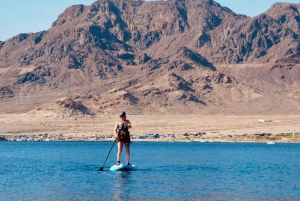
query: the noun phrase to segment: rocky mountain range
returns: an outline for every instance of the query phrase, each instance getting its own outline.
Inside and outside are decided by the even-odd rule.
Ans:
[[[60,15],[49,30],[36,33],[22,33],[6,41],[0,43],[0,84],[1,112],[27,112],[37,110],[64,98],[70,101],[80,102],[86,110],[96,114],[116,113],[120,110],[125,110],[132,114],[188,114],[193,113],[210,114],[297,114],[300,110],[300,63],[300,4],[276,3],[267,11],[253,18],[237,14],[212,0],[176,0],[151,2],[128,0],[99,0],[88,6],[75,5],[68,8]]]

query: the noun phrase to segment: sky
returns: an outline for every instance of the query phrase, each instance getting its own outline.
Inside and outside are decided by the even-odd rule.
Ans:
[[[5,41],[10,38],[21,33],[33,33],[41,31],[50,29],[53,22],[57,19],[58,15],[62,13],[66,8],[72,5],[78,4],[89,5],[97,0],[1,0],[0,5],[0,41]],[[270,8],[273,3],[280,2],[300,3],[300,0],[214,0],[218,3],[229,8],[233,11],[238,14],[244,14],[251,17],[254,17],[264,12]]]

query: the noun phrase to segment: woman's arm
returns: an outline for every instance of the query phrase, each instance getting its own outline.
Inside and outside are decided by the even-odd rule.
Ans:
[[[118,136],[118,122],[116,122],[114,130],[114,134],[117,139]]]
[[[132,128],[131,122],[128,120],[126,120],[127,122],[126,121],[128,128]]]

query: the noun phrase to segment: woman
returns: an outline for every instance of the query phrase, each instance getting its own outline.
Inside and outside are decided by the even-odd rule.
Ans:
[[[123,147],[123,143],[125,145],[126,149],[126,159],[127,165],[131,165],[129,161],[130,159],[130,145],[131,141],[130,138],[130,134],[129,129],[132,128],[130,121],[126,119],[126,115],[125,111],[122,111],[119,116],[120,116],[120,120],[116,122],[114,132],[117,139],[116,139],[118,143],[117,163],[117,165],[120,165],[120,160],[122,152]]]

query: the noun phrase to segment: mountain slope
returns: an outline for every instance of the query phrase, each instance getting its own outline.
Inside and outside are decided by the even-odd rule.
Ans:
[[[89,6],[75,5],[68,8],[60,15],[49,30],[37,33],[20,34],[4,42],[0,42],[0,89],[3,112],[22,112],[34,109],[46,103],[52,103],[63,97],[71,97],[84,103],[91,110],[99,114],[105,112],[113,112],[123,109],[136,113],[223,113],[257,113],[256,108],[260,108],[261,113],[283,113],[298,112],[294,109],[299,103],[299,96],[297,92],[299,85],[300,38],[299,4],[275,4],[266,12],[254,18],[250,18],[244,15],[239,15],[211,0],[174,0],[163,2],[150,2],[127,0],[98,0]],[[30,94],[31,100],[26,104],[14,108],[21,100]],[[273,99],[279,96],[288,104],[277,104]]]

